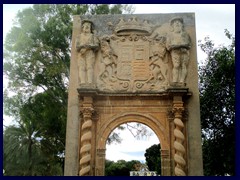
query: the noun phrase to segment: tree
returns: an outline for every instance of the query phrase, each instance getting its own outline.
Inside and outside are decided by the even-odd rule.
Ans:
[[[157,173],[157,174],[161,175],[161,156],[160,152],[161,148],[160,149],[160,144],[155,144],[153,145],[147,149],[146,150],[145,154],[144,155],[146,159],[146,163],[150,171],[156,171]]]
[[[228,46],[224,46],[224,45],[214,48],[214,43],[207,36],[204,43],[200,42],[201,49],[208,55],[205,63],[199,67],[200,84],[201,121],[203,140],[203,154],[204,174],[207,175],[227,175],[225,174],[234,175],[235,173],[235,37],[226,30],[225,31],[225,35],[233,42]]]
[[[149,137],[153,135],[153,133],[149,128],[149,127],[141,123],[131,122],[130,123],[126,123],[119,126],[114,130],[112,132],[109,136],[106,143],[108,144],[112,144],[113,142],[117,143],[121,143],[122,141],[121,137],[120,136],[119,130],[127,130],[131,133],[133,137],[139,140],[140,139],[148,138]]]
[[[136,160],[128,161],[123,160],[119,160],[116,162],[108,160],[106,160],[105,165],[105,176],[130,176],[130,171],[136,171],[140,163],[141,165],[141,162]]]
[[[54,154],[44,154],[42,150],[47,147],[42,145],[41,140],[42,139],[39,133],[40,132],[37,127],[34,126],[31,120],[26,119],[26,122],[20,124],[19,127],[13,126],[6,127],[4,134],[4,165],[5,175],[23,176],[50,175],[62,175],[62,168],[60,162],[53,161],[56,155]]]
[[[52,164],[56,164],[60,163],[63,170],[63,163],[65,144],[66,118],[67,108],[67,90],[69,78],[70,55],[72,26],[72,16],[78,14],[120,13],[124,12],[127,13],[132,11],[131,6],[117,4],[113,5],[101,4],[93,5],[89,4],[51,5],[52,4],[36,5],[19,12],[15,19],[15,25],[7,35],[4,45],[4,63],[3,67],[4,73],[4,77],[8,79],[8,85],[4,92],[4,114],[14,117],[16,122],[15,127],[7,127],[4,132],[4,149],[5,153],[4,160],[4,165],[7,175],[11,171],[12,175],[28,175],[37,175],[34,171],[38,166],[37,165],[42,164],[42,172],[48,172],[48,175],[56,175],[56,171],[45,170]],[[21,157],[21,153],[27,154],[29,161],[26,158],[22,158],[18,167],[24,166],[24,163],[29,163],[38,154],[42,157],[47,157],[48,159],[33,163],[32,162],[28,172],[17,172],[13,170],[14,161]],[[15,138],[16,145],[21,144],[22,151],[18,151],[19,154],[12,154],[15,158],[11,159],[9,155],[13,147],[7,140],[9,138]],[[25,131],[21,128],[27,126],[29,131],[26,140],[30,143],[26,143],[25,148],[29,144],[30,149],[22,148],[21,140],[24,135]],[[10,134],[17,131],[18,135]],[[57,172],[59,176],[64,173]],[[11,152],[17,153],[16,150]]]

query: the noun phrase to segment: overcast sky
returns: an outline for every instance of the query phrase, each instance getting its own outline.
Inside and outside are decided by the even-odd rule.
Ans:
[[[197,40],[203,40],[207,35],[214,41],[216,45],[224,44],[227,45],[230,43],[224,35],[224,29],[228,29],[231,33],[235,35],[235,5],[233,4],[172,4],[135,4],[135,14],[154,13],[167,13],[190,12],[195,12],[196,32]],[[155,134],[150,139],[141,141],[134,139],[128,131],[120,134],[123,139],[122,144],[107,146],[106,158],[113,160],[121,159],[130,160],[134,159],[137,160],[145,160],[144,155],[145,149],[151,146],[151,145],[159,143],[159,142]],[[3,40],[5,40],[5,37],[8,31],[11,29],[13,20],[17,12],[22,9],[32,5],[22,4],[3,4]],[[205,57],[199,48],[197,50],[198,57],[198,61],[202,61]],[[5,126],[10,123],[5,121],[4,121]]]
[[[170,13],[187,12],[191,12],[195,13],[196,35],[196,40],[204,40],[205,37],[208,36],[214,41],[215,45],[223,44],[227,45],[231,42],[224,36],[224,29],[229,29],[230,33],[235,34],[235,4],[138,4],[134,6],[136,7],[135,13],[139,14],[148,13]],[[206,56],[200,49],[201,48],[197,47],[198,60],[199,62],[204,60]]]

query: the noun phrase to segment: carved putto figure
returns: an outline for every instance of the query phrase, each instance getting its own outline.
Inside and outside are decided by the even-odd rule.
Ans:
[[[167,62],[165,57],[166,53],[165,41],[165,37],[156,37],[151,48],[152,57],[151,55],[150,60],[150,68],[152,72],[153,76],[153,79],[149,82],[153,82],[155,85],[156,86],[161,83],[165,85],[167,85],[167,81],[168,81],[166,74],[167,74]],[[163,71],[164,69],[165,71],[165,72]]]
[[[101,73],[100,78],[103,82],[107,83],[116,81],[116,57],[113,52],[112,48],[110,46],[108,37],[106,37],[101,40],[101,47],[102,57],[101,62],[104,64],[105,68],[103,72]]]
[[[167,36],[167,40],[166,44],[167,48],[170,52],[173,65],[172,76],[172,80],[174,85],[178,84],[184,84],[186,76],[187,76],[187,68],[189,60],[189,50],[191,46],[189,34],[184,30],[183,22],[183,18],[177,17],[170,21],[171,31]]]
[[[78,38],[77,36],[76,43],[76,48],[78,52],[78,57],[77,62],[78,60],[79,76],[80,84],[93,84],[93,68],[95,60],[95,54],[99,47],[99,42],[95,35],[94,37],[93,30],[93,24],[91,21],[87,20],[83,20],[82,23],[82,29],[81,33]]]

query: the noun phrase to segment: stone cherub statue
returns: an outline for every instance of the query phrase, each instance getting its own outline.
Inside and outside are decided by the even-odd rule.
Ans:
[[[80,84],[93,84],[93,71],[95,59],[95,54],[98,49],[99,49],[99,41],[95,35],[93,33],[93,23],[89,20],[83,20],[82,23],[82,28],[81,33],[76,40],[76,48],[78,52],[78,57],[77,62],[78,60],[79,76]]]
[[[170,21],[171,31],[167,36],[166,44],[167,50],[169,50],[171,55],[171,59],[173,64],[172,77],[173,86],[178,84],[183,85],[185,81],[187,74],[187,68],[189,60],[189,50],[191,47],[190,37],[186,31],[184,29],[183,20],[181,17],[178,17],[174,18]]]
[[[103,37],[101,41],[101,48],[102,58],[101,62],[105,65],[105,69],[104,70],[102,74],[101,72],[100,78],[103,82],[107,83],[116,81],[116,58],[117,60],[116,54],[115,56],[112,48],[111,48],[109,43],[108,40],[109,37]]]

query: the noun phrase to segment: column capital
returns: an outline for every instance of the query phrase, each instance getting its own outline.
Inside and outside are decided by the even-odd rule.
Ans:
[[[182,114],[184,111],[184,107],[183,106],[175,105],[174,103],[172,110],[172,111],[176,117],[177,114]]]
[[[91,117],[92,116],[94,112],[94,108],[90,107],[82,107],[84,108],[80,108],[80,115],[85,116]]]

